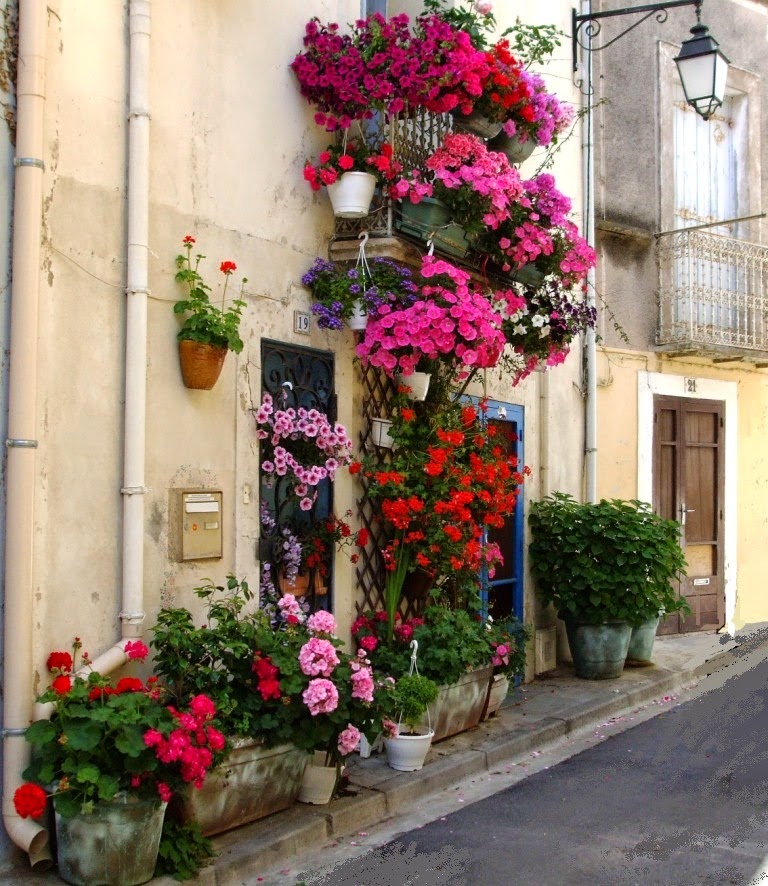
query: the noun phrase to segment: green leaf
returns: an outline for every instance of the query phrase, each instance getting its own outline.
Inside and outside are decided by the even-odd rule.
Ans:
[[[99,724],[90,720],[73,720],[66,724],[64,731],[68,745],[73,750],[90,751],[97,747],[102,739],[103,731]]]

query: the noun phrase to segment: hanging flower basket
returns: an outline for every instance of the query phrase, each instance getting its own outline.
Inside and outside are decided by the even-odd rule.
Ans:
[[[376,185],[376,177],[370,173],[357,171],[346,172],[335,182],[327,186],[328,195],[331,201],[335,216],[343,218],[360,218],[368,216]]]
[[[517,164],[522,162],[529,158],[537,146],[535,140],[530,136],[524,141],[518,136],[507,136],[502,129],[496,136],[489,140],[488,145],[488,150],[497,151],[503,153],[511,163]]]
[[[484,139],[490,139],[497,135],[502,129],[502,122],[495,122],[490,120],[479,112],[473,111],[466,115],[456,111],[454,114],[454,123],[457,128],[473,134]]]

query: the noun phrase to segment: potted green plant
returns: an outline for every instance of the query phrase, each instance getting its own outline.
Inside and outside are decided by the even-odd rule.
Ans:
[[[357,618],[351,628],[354,640],[370,659],[376,671],[396,675],[408,672],[411,641],[418,641],[418,671],[438,684],[439,690],[432,717],[433,741],[438,741],[477,726],[485,709],[494,667],[492,661],[495,654],[493,643],[494,634],[489,632],[480,612],[475,609],[454,608],[434,602],[425,608],[423,616],[404,619],[397,613],[393,636],[389,636],[386,610],[367,611]]]
[[[487,719],[496,714],[508,694],[510,681],[524,673],[526,660],[526,644],[530,638],[530,629],[513,617],[496,623],[490,615],[486,619],[486,635],[491,651],[491,663],[493,667],[493,674],[487,703],[482,719]]]
[[[385,744],[389,767],[401,771],[415,771],[421,769],[435,733],[430,724],[425,730],[422,721],[430,705],[436,700],[438,693],[438,685],[432,680],[417,673],[403,675],[396,681],[392,701],[397,723],[385,739]]]
[[[224,757],[226,738],[215,726],[216,707],[207,695],[199,692],[189,697],[183,708],[169,706],[169,695],[153,677],[146,682],[134,677],[123,677],[114,683],[93,669],[85,652],[79,668],[77,658],[82,643],[76,638],[72,652],[51,652],[46,664],[53,678],[49,687],[36,701],[51,710],[50,718],[34,721],[25,734],[33,749],[31,763],[22,775],[28,781],[17,790],[14,801],[18,815],[39,817],[45,809],[46,791],[51,793],[56,822],[58,871],[64,880],[74,884],[106,882],[127,886],[147,882],[153,875],[168,800],[186,789],[201,789],[209,770]],[[149,652],[143,642],[127,642],[125,650],[129,660],[142,660]]]
[[[567,494],[555,493],[531,506],[529,518],[531,541],[529,548],[531,569],[542,603],[554,605],[565,624],[577,675],[590,679],[619,677],[624,665],[633,627],[659,615],[660,610],[671,612],[686,609],[688,604],[671,585],[685,574],[685,559],[679,544],[679,524],[653,513],[649,504],[634,500],[602,500],[597,503],[579,503]]]
[[[225,765],[212,773],[209,788],[216,798],[192,795],[184,809],[171,810],[185,820],[198,820],[205,835],[221,832],[288,807],[298,798],[310,754],[320,750],[334,769],[336,787],[343,759],[355,748],[362,732],[372,740],[379,732],[381,694],[387,689],[374,679],[371,665],[364,657],[348,655],[335,634],[335,620],[330,612],[320,610],[309,615],[292,594],[275,595],[275,599],[260,599],[258,608],[246,580],[229,575],[224,586],[208,581],[194,591],[207,607],[202,625],[197,627],[192,613],[184,607],[165,606],[159,612],[152,642],[155,671],[162,676],[180,704],[204,686],[217,704],[221,726],[234,748]]]
[[[206,256],[198,254],[192,259],[192,248],[197,240],[189,234],[182,241],[184,252],[176,256],[176,280],[187,288],[186,297],[174,303],[174,314],[186,315],[177,335],[182,376],[185,386],[193,389],[210,390],[218,380],[228,349],[237,354],[245,347],[238,330],[246,303],[242,296],[247,278],[242,279],[239,296],[227,303],[226,295],[229,278],[238,267],[231,261],[223,261],[219,269],[225,278],[219,305],[214,304],[209,297],[211,289],[204,281],[199,269],[200,263]]]

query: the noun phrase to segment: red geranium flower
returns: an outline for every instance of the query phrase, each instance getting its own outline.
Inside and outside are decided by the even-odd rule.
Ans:
[[[19,816],[23,818],[31,817],[36,819],[41,817],[45,811],[47,799],[47,795],[43,789],[38,785],[33,783],[25,783],[16,789],[13,799],[15,809]]]

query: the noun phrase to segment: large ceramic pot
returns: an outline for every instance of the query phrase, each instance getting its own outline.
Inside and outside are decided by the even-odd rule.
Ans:
[[[576,675],[584,679],[613,679],[621,676],[626,658],[632,629],[630,625],[621,621],[608,622],[597,625],[583,624],[571,619],[565,619],[567,637]]]
[[[188,389],[203,390],[211,390],[219,378],[227,353],[227,347],[217,347],[207,343],[188,340],[179,340],[178,347],[181,373],[184,384]]]
[[[385,739],[385,743],[388,765],[392,768],[399,771],[417,771],[422,769],[434,735],[430,730],[422,734],[402,734],[392,738]]]
[[[172,806],[173,815],[183,822],[197,822],[206,836],[223,832],[288,808],[296,801],[301,786],[304,770],[310,758],[307,752],[287,743],[266,749],[260,742],[239,740],[225,761],[209,773],[200,789],[189,788]]]
[[[147,882],[153,877],[167,804],[152,800],[140,800],[128,795],[118,795],[113,801],[97,803],[92,813],[87,815],[79,814],[69,819],[55,813],[58,870],[62,880],[75,886],[136,886]]]
[[[626,660],[626,666],[643,666],[651,664],[652,651],[660,618],[656,617],[647,621],[640,625],[632,627],[631,635]]]
[[[454,683],[441,686],[436,701],[430,708],[431,725],[434,732],[433,742],[437,742],[475,727],[480,723],[486,704],[494,668],[489,666],[466,673]],[[422,722],[422,727],[427,728],[427,717]]]
[[[344,218],[360,218],[368,216],[376,185],[376,177],[370,173],[359,171],[350,171],[344,173],[333,183],[327,186],[328,193],[335,215]]]

